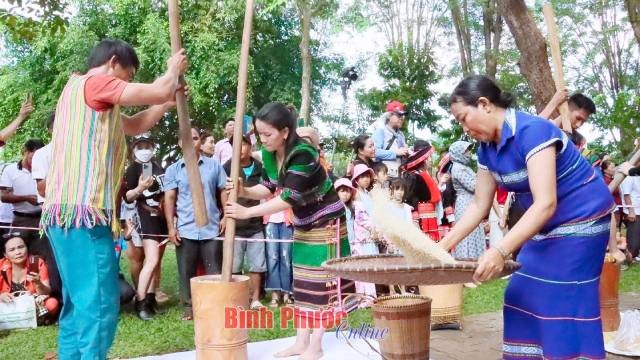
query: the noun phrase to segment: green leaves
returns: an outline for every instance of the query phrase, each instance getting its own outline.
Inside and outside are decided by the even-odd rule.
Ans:
[[[382,113],[387,102],[393,99],[401,101],[409,113],[409,119],[417,124],[419,128],[428,128],[432,130],[436,130],[436,123],[439,118],[430,104],[435,95],[429,87],[438,82],[440,76],[436,73],[434,61],[428,49],[417,51],[412,46],[406,46],[401,43],[397,46],[389,48],[378,57],[378,71],[386,83],[384,89],[373,89],[364,93],[359,93],[357,97],[359,102],[367,107],[374,113]]]
[[[16,159],[25,140],[30,137],[46,137],[44,122],[54,107],[71,72],[86,72],[86,59],[92,47],[103,38],[119,38],[128,42],[136,49],[141,65],[134,81],[151,82],[165,71],[167,58],[170,53],[166,2],[153,0],[78,0],[76,14],[64,21],[66,32],[31,31],[28,37],[16,36],[20,22],[37,21],[0,9],[0,23],[14,25],[13,31],[2,35],[4,62],[0,67],[0,93],[4,100],[0,105],[0,126],[6,126],[17,114],[22,97],[28,92],[34,93],[35,112],[5,148],[2,156],[6,159]],[[216,133],[216,139],[220,138],[224,120],[235,113],[237,74],[245,3],[231,0],[215,1],[182,0],[181,5],[181,25],[183,45],[186,49],[190,64],[186,77],[190,87],[190,115],[196,125]],[[281,101],[300,106],[300,83],[301,75],[299,22],[294,8],[278,0],[270,1],[258,1],[251,44],[247,112],[252,113],[268,101]],[[323,88],[335,86],[343,63],[341,58],[324,54],[325,42],[311,41],[311,52],[314,57],[312,79],[313,93],[312,104],[318,106]],[[160,156],[166,156],[176,150],[177,124],[173,114],[169,114],[152,132],[159,139]],[[57,0],[55,6],[65,4]],[[125,109],[131,113],[139,109]]]
[[[22,40],[30,41],[40,34],[47,34],[51,36],[64,34],[67,25],[67,21],[65,12],[68,6],[67,2],[62,0],[50,0],[46,1],[26,0],[6,0],[9,6],[8,10],[0,9],[0,23],[13,40]]]

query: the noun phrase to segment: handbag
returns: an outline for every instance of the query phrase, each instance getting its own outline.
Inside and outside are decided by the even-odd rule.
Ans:
[[[37,316],[35,298],[27,292],[21,292],[13,294],[17,296],[15,296],[12,302],[6,303],[0,301],[0,330],[35,328],[37,327]]]

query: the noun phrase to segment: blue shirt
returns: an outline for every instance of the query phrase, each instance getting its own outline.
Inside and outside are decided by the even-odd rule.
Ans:
[[[482,142],[478,150],[478,167],[491,172],[497,184],[511,192],[515,192],[516,199],[524,209],[528,209],[534,202],[528,180],[527,161],[536,153],[550,146],[556,146],[557,207],[553,216],[543,228],[541,232],[546,233],[560,226],[594,220],[608,214],[614,205],[613,197],[609,192],[607,186],[561,130],[549,121],[532,115],[508,109],[499,144]]]
[[[406,147],[406,143],[404,135],[401,131],[395,131],[391,129],[387,124],[384,127],[376,129],[376,130],[373,134],[373,139],[375,147],[375,157],[377,161],[396,160],[396,155],[395,151],[390,149],[386,150],[394,134],[397,136],[394,141],[398,148]]]
[[[177,227],[180,237],[186,238],[192,240],[210,240],[219,235],[220,212],[217,206],[217,191],[224,189],[227,177],[223,168],[216,158],[209,158],[201,156],[198,163],[203,189],[208,219],[208,224],[204,227],[200,228],[196,226],[191,192],[188,180],[186,165],[183,159],[181,159],[167,168],[164,179],[164,191],[177,189],[177,199],[176,203],[177,213]]]

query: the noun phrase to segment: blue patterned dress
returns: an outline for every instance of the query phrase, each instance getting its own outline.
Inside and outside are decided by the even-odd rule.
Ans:
[[[529,186],[526,164],[530,157],[549,146],[556,146],[557,200],[556,212],[539,233],[524,244],[516,260],[523,265],[512,277],[505,293],[503,359],[605,359],[599,304],[599,280],[609,235],[610,212],[614,205],[613,199],[604,183],[570,142],[566,135],[550,122],[528,114],[508,109],[499,144],[483,142],[478,151],[478,167],[490,171],[499,185],[516,194],[516,200],[527,210],[534,201]]]

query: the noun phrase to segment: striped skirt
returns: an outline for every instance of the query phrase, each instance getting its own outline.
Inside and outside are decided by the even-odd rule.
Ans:
[[[293,274],[293,291],[297,313],[306,317],[321,318],[332,310],[349,312],[357,307],[357,301],[351,296],[344,302],[346,296],[355,293],[354,281],[339,278],[324,271],[321,266],[322,262],[336,257],[338,249],[338,236],[337,221],[333,221],[327,225],[306,231],[296,228],[294,232],[294,240],[292,252]],[[340,225],[339,233],[340,243],[339,249],[340,257],[350,257],[350,249],[347,234],[346,220],[343,216],[339,221]],[[339,285],[341,298],[339,299]]]
[[[610,215],[596,220],[563,225],[544,235],[538,235],[524,245],[516,260],[522,264],[521,269],[513,275],[505,292],[503,359],[605,359],[599,301],[599,281],[609,235]]]

